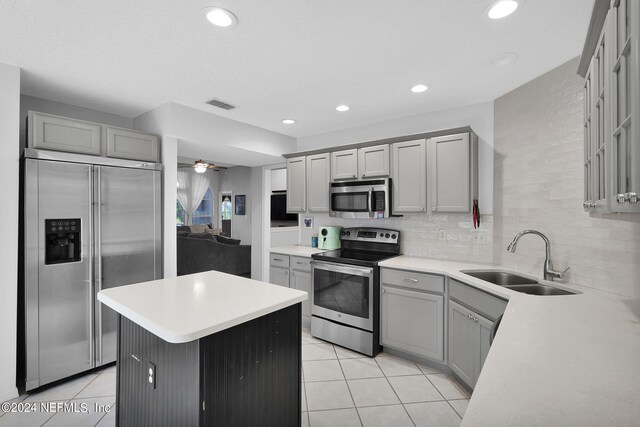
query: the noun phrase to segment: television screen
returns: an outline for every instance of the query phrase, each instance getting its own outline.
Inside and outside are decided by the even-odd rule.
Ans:
[[[271,194],[271,221],[298,221],[298,214],[291,214],[286,212],[286,193],[281,193],[277,194]]]

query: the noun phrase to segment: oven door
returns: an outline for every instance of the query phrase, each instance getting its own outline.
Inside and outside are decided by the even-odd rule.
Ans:
[[[315,261],[311,262],[312,274],[311,311],[313,315],[373,332],[373,309],[374,287],[374,275],[373,268]]]

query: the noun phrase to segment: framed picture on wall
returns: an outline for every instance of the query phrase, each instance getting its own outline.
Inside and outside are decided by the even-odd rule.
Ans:
[[[235,215],[246,215],[246,195],[236,195],[235,198]]]

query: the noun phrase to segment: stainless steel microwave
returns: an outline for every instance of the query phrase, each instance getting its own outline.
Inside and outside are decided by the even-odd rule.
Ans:
[[[391,182],[390,178],[384,178],[380,179],[375,179],[346,182],[334,182],[330,184],[330,216],[334,217],[351,218],[388,218],[391,213]]]

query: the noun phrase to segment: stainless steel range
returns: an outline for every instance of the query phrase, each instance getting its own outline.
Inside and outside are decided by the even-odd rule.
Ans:
[[[396,230],[360,227],[343,229],[341,233],[341,249],[312,255],[311,335],[373,357],[380,351],[379,338],[379,311],[380,291],[378,262],[400,254],[400,232]]]

